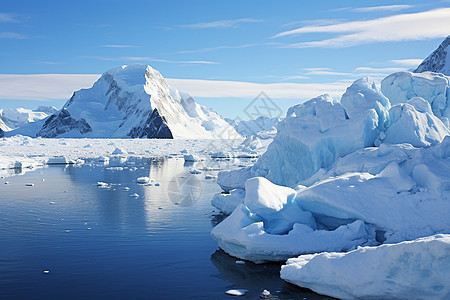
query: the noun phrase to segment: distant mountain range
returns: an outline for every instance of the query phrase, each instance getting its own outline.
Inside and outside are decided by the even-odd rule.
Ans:
[[[162,75],[148,65],[135,64],[111,69],[105,72],[94,84],[91,88],[76,91],[60,110],[46,118],[23,126],[6,134],[7,136],[17,134],[50,138],[56,137],[117,138],[181,138],[224,139],[241,137],[219,114],[202,105],[197,104],[191,96],[168,86]]]

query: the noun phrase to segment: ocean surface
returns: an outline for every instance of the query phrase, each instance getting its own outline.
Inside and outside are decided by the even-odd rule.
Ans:
[[[279,279],[280,264],[270,264],[236,263],[237,259],[224,254],[210,236],[210,230],[225,217],[209,204],[214,194],[221,191],[214,179],[205,179],[205,175],[217,175],[217,170],[230,167],[230,161],[211,162],[206,171],[204,165],[188,165],[180,158],[160,159],[132,159],[126,162],[112,162],[108,165],[92,162],[80,165],[57,165],[17,174],[0,179],[0,299],[231,299],[237,297],[224,294],[228,289],[244,289],[248,292],[238,299],[258,299],[261,292],[265,289],[270,291],[273,299],[327,299],[308,290],[300,289]],[[136,179],[143,176],[156,180],[146,185],[136,183]],[[201,170],[201,174],[190,174],[192,167]],[[104,182],[103,186],[98,186],[96,182]]]

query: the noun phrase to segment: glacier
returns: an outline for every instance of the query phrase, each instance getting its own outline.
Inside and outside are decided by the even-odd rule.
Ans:
[[[285,119],[279,122],[276,135],[266,151],[253,166],[219,172],[217,182],[224,192],[214,196],[211,204],[229,216],[210,231],[218,246],[232,256],[257,263],[288,260],[281,272],[281,277],[290,282],[330,296],[345,298],[395,297],[402,298],[448,297],[450,286],[438,276],[419,284],[420,275],[435,271],[448,278],[448,245],[450,230],[450,182],[449,77],[443,74],[425,71],[421,73],[399,72],[389,75],[379,84],[368,78],[357,79],[338,100],[326,94],[289,108]],[[395,259],[407,258],[420,251],[424,253],[412,265]],[[390,265],[405,269],[406,274],[393,274]],[[364,264],[366,259],[371,263],[365,273]],[[442,247],[434,253],[431,247]],[[433,267],[443,261],[445,266]],[[421,261],[430,262],[433,266],[426,265]]]

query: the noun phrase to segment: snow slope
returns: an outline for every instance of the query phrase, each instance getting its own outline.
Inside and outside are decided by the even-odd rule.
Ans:
[[[289,282],[312,290],[318,293],[342,299],[450,299],[450,234],[441,234],[397,244],[387,244],[377,247],[365,247],[346,253],[324,253],[300,256],[296,258],[289,259],[286,264],[281,270],[281,278]]]
[[[118,137],[143,138],[225,138],[240,138],[239,134],[225,121],[216,113],[198,104],[189,96],[169,87],[160,73],[149,66],[136,64],[111,69],[104,73],[91,89],[83,89],[74,93],[61,110],[45,120],[36,135],[43,137]],[[32,128],[28,127],[13,132],[10,134],[29,134]]]
[[[450,77],[450,36],[448,36],[439,46],[436,50],[427,57],[417,68],[414,72],[418,73],[423,72],[429,71],[438,73],[442,73]]]

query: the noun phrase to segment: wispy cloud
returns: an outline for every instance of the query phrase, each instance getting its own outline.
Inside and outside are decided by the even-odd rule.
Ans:
[[[409,67],[415,67],[419,65],[423,60],[424,59],[402,59],[400,60],[390,60],[391,63],[402,66]]]
[[[325,75],[342,76],[355,75],[354,73],[350,73],[342,72],[335,71],[329,68],[305,68],[302,70],[307,71],[303,74],[308,75]]]
[[[222,20],[215,21],[209,22],[207,22],[192,24],[179,25],[179,27],[193,29],[217,28],[233,28],[237,27],[243,23],[250,23],[261,22],[262,20],[250,18],[240,18],[242,19]]]
[[[9,23],[19,23],[19,19],[18,19],[17,15],[10,13],[1,13],[0,11],[0,22]]]
[[[170,78],[166,81],[171,85],[196,97],[217,98],[245,98],[252,99],[262,91],[263,91],[275,99],[309,99],[324,93],[328,93],[335,97],[340,97],[348,85],[347,82],[340,81],[329,83],[269,83],[265,84],[239,81],[224,81],[193,79],[176,79]],[[89,87],[101,76],[98,74],[38,74],[22,75],[0,74],[0,84],[3,88],[0,91],[0,99],[17,100],[34,100],[38,101],[59,100],[67,99],[72,95],[73,91]]]
[[[363,21],[354,21],[341,23],[333,25],[315,26],[308,26],[302,27],[292,30],[281,32],[272,38],[278,38],[288,36],[300,35],[306,33],[330,33],[341,34],[331,38],[317,41],[303,42],[285,45],[284,47],[297,48],[312,48],[316,47],[329,48],[341,48],[365,44],[381,42],[407,41],[414,40],[421,40],[446,37],[449,33],[448,28],[450,28],[450,8],[442,8],[418,13],[406,14],[402,14],[381,18]]]
[[[113,44],[108,44],[106,45],[102,45],[102,47],[113,48],[135,48],[139,46],[129,45]]]
[[[190,93],[193,97],[218,98],[253,98],[262,91],[274,99],[307,99],[315,97],[321,94],[327,93],[335,97],[340,97],[348,85],[342,82],[322,83],[265,83],[267,84],[258,83],[235,81],[220,81],[193,79],[167,79],[168,83],[180,90]]]
[[[388,5],[384,6],[380,6],[366,7],[361,7],[349,9],[352,11],[357,12],[367,12],[386,11],[396,11],[408,9],[415,7],[412,5]]]
[[[224,45],[220,46],[205,48],[193,50],[188,50],[178,51],[175,53],[199,53],[213,51],[227,49],[237,49],[253,47],[259,45],[257,44],[242,44],[244,45],[240,45],[230,46]]]
[[[57,65],[61,64],[61,63],[53,61],[34,61],[34,63],[38,64],[53,65]]]
[[[26,37],[25,35],[17,33],[11,32],[0,32],[0,39],[25,39]]]
[[[0,99],[17,100],[33,100],[37,101],[60,100],[68,99],[72,95],[73,91],[89,87],[101,76],[97,74],[31,74],[27,75],[5,74],[0,74]]]
[[[150,61],[155,62],[159,62],[177,64],[205,64],[210,65],[215,64],[219,64],[218,62],[201,60],[172,60],[160,59],[149,57],[130,56],[116,57],[112,57],[92,56],[85,56],[80,58],[90,59],[94,59],[106,61],[120,61],[125,62],[129,61],[134,62],[148,62]]]

